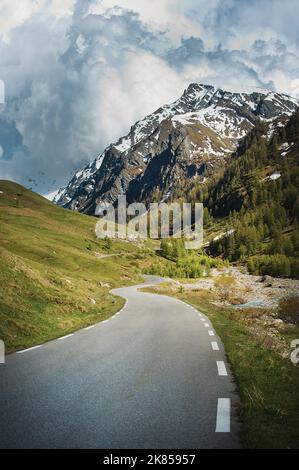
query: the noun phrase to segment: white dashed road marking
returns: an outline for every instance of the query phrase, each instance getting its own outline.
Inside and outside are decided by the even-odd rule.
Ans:
[[[213,331],[211,330],[209,330],[208,333],[210,336],[214,336],[215,335]]]
[[[207,323],[204,323],[205,328],[206,327],[207,327],[211,326]]]
[[[216,361],[218,370],[218,375],[221,376],[225,376],[229,375],[227,373],[226,367],[224,361]]]
[[[58,338],[58,340],[63,340],[68,338],[74,335],[72,334],[71,334]]]
[[[17,354],[22,354],[32,350],[37,349],[41,347],[41,345],[37,345],[37,346],[32,347],[25,350],[17,351]]]
[[[217,342],[216,341],[212,341],[211,343],[212,347],[213,350],[218,351],[219,351],[219,347]]]
[[[230,432],[230,416],[231,402],[229,398],[218,398],[217,411],[216,427],[215,432],[220,433],[226,433]]]

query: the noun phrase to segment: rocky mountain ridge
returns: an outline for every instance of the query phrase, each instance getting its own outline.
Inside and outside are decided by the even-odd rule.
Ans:
[[[109,146],[88,165],[76,173],[66,188],[61,189],[55,199],[56,203],[70,209],[94,215],[97,203],[116,201],[119,194],[126,194],[128,201],[140,201],[149,202],[156,198],[166,200],[172,193],[173,189],[191,178],[207,178],[216,168],[225,165],[226,160],[234,153],[240,140],[261,121],[266,124],[269,137],[276,127],[284,126],[299,104],[298,100],[285,95],[271,91],[247,93],[235,93],[210,86],[193,83],[186,89],[181,97],[173,103],[163,106],[153,113],[133,125],[128,134]]]

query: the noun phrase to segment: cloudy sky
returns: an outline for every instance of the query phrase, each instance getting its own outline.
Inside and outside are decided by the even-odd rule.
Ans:
[[[5,104],[0,104],[0,179],[12,179],[45,194],[68,182],[74,171],[94,158],[109,144],[128,131],[133,123],[167,102],[175,100],[190,82],[198,81],[236,90],[260,87],[273,89],[299,97],[299,55],[298,0],[0,0],[0,78],[5,84]]]

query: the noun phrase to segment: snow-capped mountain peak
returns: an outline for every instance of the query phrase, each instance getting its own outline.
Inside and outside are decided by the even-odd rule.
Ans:
[[[277,119],[285,119],[293,113],[299,104],[297,100],[286,95],[266,90],[249,93],[226,91],[211,85],[191,83],[179,99],[172,103],[165,105],[132,126],[129,133],[108,147],[83,169],[77,172],[67,186],[59,192],[55,200],[59,204],[65,207],[93,214],[98,201],[114,202],[120,193],[127,193],[128,198],[140,200],[147,199],[157,188],[171,195],[171,188],[177,181],[207,173],[234,152],[239,141],[243,137],[261,120],[273,127]]]

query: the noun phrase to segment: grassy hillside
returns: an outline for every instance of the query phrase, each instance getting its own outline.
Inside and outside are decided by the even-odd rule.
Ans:
[[[6,181],[0,181],[0,338],[4,340],[8,351],[25,348],[68,333],[87,325],[103,320],[115,312],[122,306],[123,300],[108,293],[113,286],[134,283],[139,280],[138,269],[155,255],[145,247],[128,242],[97,240],[94,233],[96,219],[59,208],[40,196],[16,184]]]

